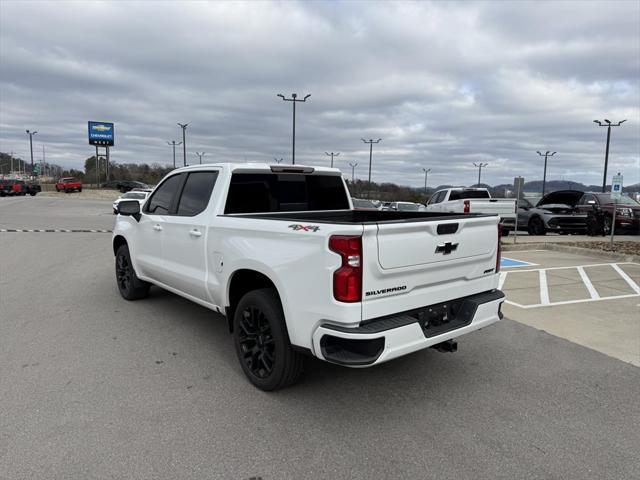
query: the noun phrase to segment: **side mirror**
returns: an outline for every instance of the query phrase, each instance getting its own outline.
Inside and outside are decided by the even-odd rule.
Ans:
[[[124,200],[119,203],[117,210],[120,215],[129,216],[133,216],[138,222],[141,216],[140,211],[140,203],[136,200]]]
[[[596,203],[596,201],[594,200],[589,200],[586,202],[590,205],[595,205]]]

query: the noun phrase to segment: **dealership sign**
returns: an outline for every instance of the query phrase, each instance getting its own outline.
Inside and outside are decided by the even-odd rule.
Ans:
[[[114,123],[103,122],[89,121],[88,124],[88,136],[90,145],[103,146],[114,146]]]

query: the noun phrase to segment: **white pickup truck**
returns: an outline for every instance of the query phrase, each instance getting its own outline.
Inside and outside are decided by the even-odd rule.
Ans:
[[[504,294],[497,289],[500,254],[497,216],[417,212],[385,212],[373,210],[355,210],[339,169],[258,164],[220,164],[183,167],[168,173],[142,206],[137,200],[120,202],[113,238],[117,287],[127,301],[147,297],[151,283],[226,316],[242,369],[251,382],[262,390],[274,390],[294,383],[302,373],[304,353],[349,367],[368,367],[431,346],[441,351],[455,351],[455,338],[499,321]]]
[[[436,212],[459,213],[477,213],[498,215],[500,217],[502,226],[504,231],[514,230],[517,216],[516,199],[492,198],[490,192],[484,188],[447,188],[435,192],[431,197],[427,205],[427,211]]]

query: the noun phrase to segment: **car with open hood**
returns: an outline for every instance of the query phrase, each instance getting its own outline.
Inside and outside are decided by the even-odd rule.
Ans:
[[[562,234],[579,233],[585,233],[587,229],[587,214],[578,210],[577,205],[585,192],[575,190],[560,190],[545,194],[536,204],[524,198],[518,202],[518,228],[525,230],[531,235],[544,235],[548,232],[554,232]]]

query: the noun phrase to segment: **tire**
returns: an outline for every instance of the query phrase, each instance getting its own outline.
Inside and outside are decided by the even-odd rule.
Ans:
[[[135,300],[147,297],[150,289],[150,284],[139,279],[136,274],[133,268],[130,257],[129,250],[127,245],[123,245],[118,248],[115,259],[115,264],[116,282],[121,296],[127,300]]]
[[[546,230],[543,221],[538,217],[534,217],[529,220],[528,227],[528,231],[529,235],[546,235]]]
[[[608,216],[604,216],[604,235],[602,236],[607,236],[611,234],[612,224],[612,217]]]
[[[36,194],[36,192],[30,192],[30,194],[29,192],[30,196],[35,196]]]
[[[242,297],[235,311],[233,323],[233,333],[236,352],[241,366],[245,374],[251,383],[258,388],[265,391],[272,391],[284,388],[297,382],[303,373],[304,359],[303,355],[292,348],[286,327],[284,315],[277,293],[272,289],[260,289],[249,292]]]
[[[82,188],[80,188],[79,187],[78,192],[82,192]]]

